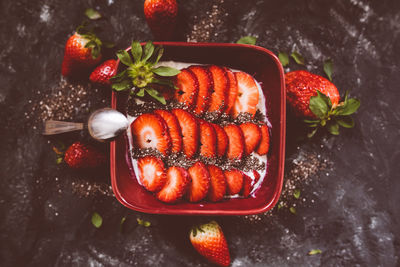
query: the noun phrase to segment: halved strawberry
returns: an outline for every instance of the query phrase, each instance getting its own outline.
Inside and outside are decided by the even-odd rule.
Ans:
[[[259,100],[259,93],[258,88],[256,82],[252,76],[244,72],[235,72],[235,76],[237,81],[238,87],[238,92],[236,100],[233,107],[231,111],[232,116],[235,118],[242,112],[249,113],[253,116],[255,115],[257,109],[257,105]]]
[[[260,174],[255,170],[253,170],[254,178],[255,176],[254,180],[254,184],[255,184],[259,181],[260,177]]]
[[[208,192],[208,191],[210,184],[210,175],[208,170],[205,164],[199,161],[200,162],[197,162],[188,169],[189,174],[191,179],[191,182],[188,188],[187,194],[186,194],[189,201],[192,202],[197,202],[205,198]]]
[[[175,202],[181,198],[186,191],[189,185],[190,179],[188,171],[181,167],[173,166],[167,170],[166,176],[166,180],[167,179],[165,184],[160,191],[156,195],[158,199],[162,201],[167,203],[171,203]]]
[[[244,135],[245,143],[245,155],[248,155],[253,152],[258,145],[259,145],[261,138],[261,131],[259,127],[255,124],[250,122],[248,122],[240,125],[239,126],[241,129]]]
[[[177,118],[182,131],[183,149],[184,154],[189,158],[192,158],[196,153],[198,148],[199,134],[199,127],[197,119],[193,115],[186,111],[181,109],[175,109],[171,111]]]
[[[210,123],[214,128],[217,136],[217,154],[219,157],[223,157],[225,155],[228,145],[228,141],[229,143],[228,137],[226,133],[222,127],[216,124]]]
[[[227,72],[229,81],[229,87],[227,101],[227,107],[225,113],[228,114],[229,114],[236,100],[238,92],[238,87],[235,75],[234,74],[231,70],[225,67],[224,66],[224,70]]]
[[[193,65],[188,68],[188,69],[192,71],[195,75],[197,78],[199,85],[199,90],[196,103],[195,102],[194,113],[201,115],[203,112],[208,110],[210,103],[212,90],[213,90],[214,85],[211,72],[206,67],[198,65]]]
[[[211,95],[211,99],[209,108],[208,109],[209,112],[223,112],[225,111],[227,102],[229,86],[229,80],[227,72],[222,68],[218,66],[212,65],[207,67],[210,72],[211,72],[213,79],[214,86],[213,91]]]
[[[243,173],[240,171],[236,169],[233,169],[224,171],[224,172],[227,184],[227,193],[231,195],[233,195],[237,194],[242,190],[243,184]]]
[[[166,174],[164,164],[162,160],[153,156],[145,156],[147,157],[139,158],[137,162],[139,170],[139,175],[138,173],[140,183],[148,190],[152,192],[156,192],[160,190],[164,185],[166,181]]]
[[[133,142],[136,147],[143,148],[154,148],[159,150],[162,154],[167,155],[169,154],[171,146],[171,139],[168,130],[167,124],[161,116],[157,114],[148,114],[143,114],[136,118],[131,125],[131,130],[133,138]]]
[[[247,197],[249,196],[252,189],[252,178],[245,174],[243,174],[243,188],[241,194],[244,196],[242,197]]]
[[[208,170],[210,174],[210,182],[211,180],[210,186],[207,197],[210,201],[215,202],[222,200],[226,192],[226,179],[222,170],[222,169],[214,165],[207,165]]]
[[[259,155],[265,155],[268,153],[269,147],[269,130],[267,125],[265,124],[264,124],[260,127],[261,131],[261,140],[259,145],[256,151]]]
[[[240,160],[242,157],[244,153],[244,138],[243,133],[239,126],[232,124],[224,126],[224,130],[228,137],[228,145],[227,156],[229,159],[233,159]]]
[[[200,154],[205,157],[209,158],[213,158],[216,156],[217,152],[217,136],[214,128],[211,124],[206,121],[202,120],[199,120],[200,132]]]
[[[155,110],[154,112],[162,117],[166,123],[168,128],[172,143],[172,147],[171,152],[173,153],[177,153],[181,151],[182,149],[182,142],[181,129],[178,121],[175,115],[172,113],[168,111],[164,110]]]
[[[188,107],[192,109],[196,103],[198,93],[199,89],[199,83],[196,76],[195,75],[191,70],[187,69],[182,69],[180,73],[174,77],[174,85],[179,88],[175,90],[175,98],[176,98],[178,102],[183,103]]]

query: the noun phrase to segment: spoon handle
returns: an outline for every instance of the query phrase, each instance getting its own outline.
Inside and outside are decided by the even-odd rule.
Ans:
[[[66,122],[62,121],[51,120],[44,122],[44,128],[42,134],[45,135],[51,135],[69,132],[73,131],[82,130],[84,129],[84,123]]]

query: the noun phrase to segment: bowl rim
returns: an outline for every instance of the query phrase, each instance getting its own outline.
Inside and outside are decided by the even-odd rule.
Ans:
[[[229,43],[214,43],[202,42],[198,43],[190,42],[153,42],[154,45],[192,47],[242,47],[254,50],[268,54],[273,60],[278,69],[281,88],[280,92],[281,96],[280,123],[281,142],[279,148],[277,175],[277,183],[275,187],[272,200],[259,208],[253,208],[245,210],[223,210],[219,209],[211,210],[190,210],[186,209],[180,210],[170,209],[156,210],[158,209],[151,210],[136,206],[126,201],[117,187],[116,154],[116,140],[110,141],[110,166],[111,182],[113,193],[120,203],[129,208],[140,212],[152,214],[179,215],[224,215],[232,216],[258,214],[265,212],[273,208],[279,200],[282,190],[284,173],[286,137],[286,92],[284,78],[284,72],[283,67],[278,58],[273,52],[265,48],[256,45],[252,45]],[[111,108],[116,109],[117,105],[117,92],[112,89],[111,102]],[[117,70],[120,62],[117,58],[116,68]],[[124,50],[128,51],[132,48],[130,46]],[[142,42],[141,45],[143,45],[147,42]]]

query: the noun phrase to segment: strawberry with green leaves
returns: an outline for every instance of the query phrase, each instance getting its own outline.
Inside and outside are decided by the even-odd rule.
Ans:
[[[155,89],[158,86],[176,88],[171,80],[162,78],[175,76],[180,73],[180,71],[171,67],[161,66],[156,67],[156,65],[162,56],[164,49],[160,46],[156,48],[151,41],[147,42],[143,48],[138,41],[133,41],[130,50],[130,54],[125,50],[121,50],[116,53],[121,63],[125,65],[126,69],[111,78],[112,84],[112,88],[117,91],[131,90],[131,95],[138,97],[143,97],[147,94],[161,103],[166,105],[166,101],[164,97],[159,91]]]
[[[93,146],[78,141],[69,146],[64,155],[64,160],[71,168],[76,169],[89,169],[98,167],[102,165],[106,162],[105,154]]]
[[[340,102],[340,95],[335,85],[328,80],[318,75],[313,74],[307,71],[299,70],[301,71],[293,71],[285,74],[286,91],[287,95],[287,100],[293,111],[298,117],[302,117],[309,127],[314,128],[307,136],[312,137],[320,127],[326,127],[331,134],[335,135],[339,135],[339,126],[350,128],[354,127],[354,122],[350,115],[357,111],[360,105],[360,101],[356,99],[349,99],[347,92],[343,102]]]

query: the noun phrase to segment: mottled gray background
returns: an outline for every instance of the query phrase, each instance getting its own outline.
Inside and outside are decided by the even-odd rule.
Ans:
[[[334,63],[333,79],[342,94],[348,90],[363,103],[355,116],[356,127],[335,137],[322,134],[309,141],[303,139],[303,133],[289,113],[285,178],[285,187],[280,204],[282,208],[256,216],[215,218],[222,226],[228,241],[234,266],[399,266],[400,236],[400,184],[398,180],[400,171],[400,87],[400,5],[398,0],[384,1],[360,0],[222,1],[179,1],[180,25],[176,40],[233,42],[245,35],[258,36],[257,44],[273,51],[300,52],[306,60],[306,67],[296,65],[293,61],[285,71],[305,68],[323,76],[323,62],[330,57]],[[143,1],[135,0],[73,1],[29,0],[0,1],[0,113],[1,117],[0,170],[1,175],[0,194],[0,266],[209,266],[191,247],[187,233],[190,226],[205,217],[156,216],[134,212],[125,208],[111,195],[108,168],[97,173],[72,172],[63,164],[57,164],[52,147],[60,142],[67,144],[85,135],[75,134],[50,139],[40,135],[41,122],[46,119],[83,120],[92,109],[109,105],[109,91],[91,86],[85,81],[71,83],[61,80],[60,69],[65,41],[84,17],[82,12],[89,7],[97,8],[105,17],[98,23],[102,29],[101,35],[116,42],[118,48],[126,48],[132,39],[144,41],[153,38],[143,16]],[[104,218],[101,229],[95,229],[89,220],[95,210]],[[136,224],[136,218],[148,220],[152,225],[148,228]],[[311,249],[320,249],[322,254],[307,256]],[[292,195],[295,189],[301,192],[299,200]],[[121,232],[120,221],[123,216],[127,218]]]

